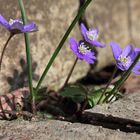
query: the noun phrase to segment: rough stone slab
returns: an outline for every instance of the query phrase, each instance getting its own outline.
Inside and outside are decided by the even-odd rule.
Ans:
[[[126,96],[125,96],[121,99],[115,102],[108,104],[98,105],[92,109],[88,110],[89,112],[98,113],[102,113],[107,115],[111,115],[115,117],[117,117],[129,119],[133,120],[138,121],[140,122],[140,94],[139,92],[137,93],[133,93],[129,94]]]
[[[30,122],[26,121],[16,120],[14,121],[0,121],[0,139],[3,140],[10,140],[8,139],[17,140],[46,140],[44,139],[51,140],[76,140],[80,138],[80,140],[132,140],[139,140],[140,138],[140,134],[123,132],[119,130],[114,130],[106,128],[104,128],[101,126],[97,126],[86,124],[77,123],[73,123],[55,120],[38,121],[34,122],[34,121]],[[88,111],[96,113],[110,114],[114,116],[119,117],[131,119],[138,121],[140,121],[140,94],[138,93],[133,93],[111,104],[106,104],[99,106],[98,106],[93,109],[88,110]]]
[[[138,140],[140,139],[140,135],[133,133],[125,133],[118,130],[112,130],[103,128],[99,126],[87,125],[86,124],[74,123],[65,122],[52,120],[37,122],[30,122],[17,120],[17,121],[8,122],[4,121],[0,121],[0,139],[3,140],[10,140],[8,139],[17,140],[63,140],[78,140],[80,137],[80,140],[126,140]]]

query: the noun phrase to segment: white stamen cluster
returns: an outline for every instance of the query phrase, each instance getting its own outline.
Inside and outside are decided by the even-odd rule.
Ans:
[[[88,29],[90,30],[86,32],[87,36],[89,40],[97,40],[98,38],[98,34],[96,30],[90,29]]]
[[[79,53],[84,54],[85,54],[90,51],[89,47],[84,44],[84,42],[82,42],[78,48],[79,52]]]
[[[124,66],[125,65],[126,65],[130,63],[131,59],[132,58],[128,57],[120,55],[118,58],[118,60],[122,62]]]
[[[22,24],[24,23],[20,20],[16,20],[10,19],[9,24],[12,25],[17,22]]]

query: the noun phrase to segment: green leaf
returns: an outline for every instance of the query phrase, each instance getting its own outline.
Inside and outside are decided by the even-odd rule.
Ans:
[[[103,91],[103,88],[98,89],[100,88],[96,89],[98,90],[91,89],[93,90],[89,91],[88,98],[89,100],[89,104],[92,108],[94,104],[94,107],[97,103]],[[103,99],[104,99],[104,98],[103,97]]]
[[[88,98],[88,103],[92,109],[95,105],[94,102],[92,99]]]
[[[63,92],[59,93],[64,97],[70,98],[75,102],[83,102],[86,98],[86,94],[85,89],[82,88],[84,87],[79,86],[81,87],[77,86],[69,86],[71,87],[66,87]]]

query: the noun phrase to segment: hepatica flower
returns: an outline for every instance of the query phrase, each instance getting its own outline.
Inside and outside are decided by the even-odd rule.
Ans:
[[[110,45],[112,49],[114,57],[116,61],[117,67],[123,71],[129,70],[128,69],[134,61],[137,55],[140,51],[140,49],[138,48],[133,48],[133,46],[131,45],[126,46],[123,50],[121,49],[117,43],[113,42],[111,42]],[[134,67],[132,70],[132,72],[136,74],[140,74],[140,60]]]
[[[91,52],[91,51],[88,46],[85,45],[84,41],[79,41],[79,43],[76,42],[74,38],[70,38],[70,47],[75,54],[80,60],[84,60],[89,63],[93,64],[94,62],[95,59],[96,61],[96,57],[94,56],[94,52]]]
[[[22,21],[18,19],[12,20],[14,19],[10,19],[9,23],[1,14],[0,16],[0,24],[10,31],[11,34],[17,34],[21,33],[34,32],[38,30],[36,24],[32,23],[24,25]]]
[[[98,29],[93,28],[88,30],[83,23],[81,23],[80,28],[83,36],[86,41],[90,44],[94,46],[101,47],[102,48],[106,46],[102,43],[98,41],[99,33]]]

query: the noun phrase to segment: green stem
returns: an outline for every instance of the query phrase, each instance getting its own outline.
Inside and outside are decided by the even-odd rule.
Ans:
[[[97,104],[99,104],[106,92],[106,91],[114,77],[117,71],[117,67],[116,65],[111,76],[105,88],[98,101]]]
[[[14,35],[15,34],[10,34],[10,35],[6,42],[2,51],[2,53],[0,59],[0,72],[1,70],[1,66],[4,54],[7,46],[9,42]]]
[[[59,44],[52,56],[49,61],[42,75],[41,74],[41,78],[40,78],[38,83],[36,87],[36,94],[38,90],[45,77],[49,70],[52,64],[60,51],[69,35],[77,22],[80,18],[84,12],[85,10],[92,0],[87,0],[85,3],[80,9],[77,15],[72,22],[65,34]]]
[[[122,86],[123,84],[119,86],[117,90],[116,88],[116,92],[115,90],[114,95],[106,102],[111,102],[112,100],[116,95]],[[131,73],[129,73],[129,75],[125,78],[127,79]],[[123,83],[124,83],[124,82],[123,81]]]
[[[105,98],[104,102],[105,102],[113,95],[116,90],[120,88],[123,83],[124,83],[131,73],[132,70],[136,64],[140,59],[140,53],[139,53],[132,64],[129,68],[122,76],[115,86],[111,92],[107,97],[108,98]]]
[[[67,86],[69,80],[71,76],[76,64],[78,60],[78,56],[76,59],[77,60],[75,60],[73,65],[68,75],[68,77],[67,77],[62,89],[66,86]]]
[[[28,70],[28,79],[30,91],[32,99],[32,110],[34,115],[36,111],[35,106],[35,94],[33,90],[32,81],[32,66],[31,62],[30,49],[30,44],[29,37],[28,33],[24,33],[25,42],[26,50],[26,55]],[[23,2],[22,0],[18,0],[21,12],[22,18],[24,25],[27,24],[27,18]]]

